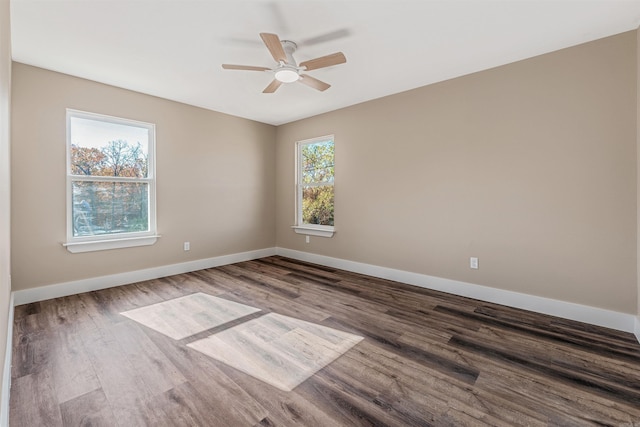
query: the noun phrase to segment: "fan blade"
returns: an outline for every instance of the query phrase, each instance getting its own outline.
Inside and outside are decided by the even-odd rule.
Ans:
[[[320,35],[303,40],[297,46],[309,46],[313,45],[327,42],[341,38],[347,37],[351,35],[350,29],[343,28],[325,33]]]
[[[342,52],[332,54],[328,55],[318,58],[303,62],[298,65],[301,67],[306,67],[306,71],[308,71],[326,67],[341,64],[346,62],[346,58]]]
[[[263,91],[263,93],[274,93],[281,85],[283,83],[276,79],[274,79]]]
[[[270,71],[271,69],[266,67],[252,66],[239,65],[227,64],[222,64],[222,68],[224,69],[231,70],[238,70],[259,71]]]
[[[260,35],[267,48],[275,60],[277,62],[281,62],[288,63],[286,55],[279,38],[276,34],[266,33],[260,33]]]
[[[302,74],[298,81],[308,86],[318,90],[320,91],[324,91],[331,87],[331,85],[307,75]]]

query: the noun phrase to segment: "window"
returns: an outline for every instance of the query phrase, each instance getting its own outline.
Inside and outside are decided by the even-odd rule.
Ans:
[[[296,224],[293,228],[297,233],[327,237],[332,237],[334,232],[334,139],[332,135],[298,142],[296,146],[297,156],[296,168],[297,174],[296,185],[297,191],[296,214]]]
[[[67,241],[65,245],[70,252],[82,252],[153,244],[157,240],[155,218],[155,173],[154,168],[155,126],[151,124],[67,109]]]

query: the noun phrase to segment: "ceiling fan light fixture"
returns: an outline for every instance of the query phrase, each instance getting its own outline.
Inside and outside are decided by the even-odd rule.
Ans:
[[[283,83],[291,83],[299,80],[300,76],[297,71],[289,68],[283,68],[275,71],[275,79]]]
[[[277,64],[274,68],[255,66],[226,64],[222,64],[222,69],[233,70],[237,70],[256,71],[273,73],[274,78],[271,82],[263,91],[263,93],[273,93],[284,83],[290,83],[299,82],[305,85],[322,92],[332,86],[307,74],[300,74],[303,72],[328,67],[345,63],[346,59],[342,52],[338,52],[321,57],[305,61],[298,65],[293,55],[296,50],[297,46],[294,42],[286,40],[281,40],[276,34],[268,33],[260,33],[260,36],[271,55]]]

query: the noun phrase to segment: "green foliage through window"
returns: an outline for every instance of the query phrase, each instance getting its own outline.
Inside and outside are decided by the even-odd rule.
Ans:
[[[334,140],[323,140],[318,142],[300,143],[300,171],[299,182],[301,194],[301,208],[302,224],[334,226]]]
[[[71,114],[69,120],[69,168],[68,172],[71,195],[71,228],[70,233],[71,237],[106,236],[124,233],[139,233],[152,232],[151,227],[152,185],[153,181],[150,154],[153,142],[152,128],[147,125],[80,112]]]

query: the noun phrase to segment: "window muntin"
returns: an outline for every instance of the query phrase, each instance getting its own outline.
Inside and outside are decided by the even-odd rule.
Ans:
[[[100,241],[128,239],[155,235],[155,187],[154,166],[155,126],[152,124],[67,109],[67,244]]]
[[[297,226],[307,226],[334,229],[334,187],[335,169],[334,140],[333,135],[297,142]]]

